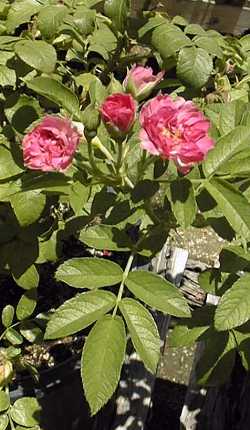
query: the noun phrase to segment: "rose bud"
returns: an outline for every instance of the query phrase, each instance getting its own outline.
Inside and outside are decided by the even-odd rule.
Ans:
[[[162,80],[165,73],[163,70],[156,75],[154,75],[151,67],[147,67],[139,66],[134,65],[131,70],[128,71],[125,79],[123,83],[124,89],[129,92],[139,101],[148,97],[157,84]]]
[[[70,120],[56,116],[46,116],[35,128],[24,137],[22,143],[24,162],[25,166],[33,170],[41,170],[46,172],[53,171],[58,171],[62,172],[70,166],[81,137],[82,135],[82,130],[74,125]]]
[[[119,93],[115,93],[107,97],[101,106],[100,111],[102,119],[105,124],[110,131],[120,134],[125,134],[129,132],[133,125],[135,120],[136,114],[136,110],[137,106],[136,102],[130,94]]]
[[[209,137],[208,132],[210,126],[210,122],[198,108],[194,105],[192,101],[185,101],[185,98],[177,97],[174,101],[169,95],[159,95],[151,100],[143,106],[140,116],[140,121],[142,128],[140,133],[141,147],[153,155],[158,155],[164,159],[173,160],[176,165],[178,170],[184,174],[188,173],[193,165],[202,161],[206,156],[208,151],[214,147],[214,141]]]
[[[100,121],[100,115],[98,109],[97,110],[93,104],[89,104],[85,109],[82,114],[82,120],[87,131],[92,131],[97,129],[99,125]]]

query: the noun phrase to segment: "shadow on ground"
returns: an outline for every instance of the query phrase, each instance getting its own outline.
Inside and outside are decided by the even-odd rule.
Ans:
[[[186,385],[180,384],[163,379],[157,378],[155,383],[155,387],[152,400],[152,408],[148,418],[147,425],[145,430],[179,430],[180,426],[179,420],[184,402],[186,390],[187,389]]]

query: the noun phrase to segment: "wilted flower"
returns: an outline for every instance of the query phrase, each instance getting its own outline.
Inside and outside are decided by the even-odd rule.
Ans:
[[[139,66],[134,65],[131,70],[129,70],[125,79],[123,83],[125,90],[129,92],[139,101],[149,96],[154,87],[161,81],[164,75],[164,71],[159,72],[157,75],[154,75],[151,67],[147,67]]]
[[[136,102],[130,94],[120,93],[116,93],[107,97],[103,103],[100,109],[102,120],[112,131],[126,133],[131,129],[135,120],[137,106]]]
[[[140,133],[141,147],[152,154],[174,161],[179,171],[186,174],[194,164],[198,163],[204,159],[208,151],[214,146],[214,142],[208,135],[210,123],[203,114],[191,101],[187,101],[183,98],[179,97],[174,100],[169,95],[159,95],[144,105],[140,115],[140,121],[142,128]]]
[[[2,347],[0,350],[0,387],[2,387],[6,385],[11,381],[13,374],[13,366],[11,361],[9,359],[8,361],[7,355],[4,349]]]
[[[24,161],[25,166],[33,170],[52,171],[64,171],[71,163],[80,140],[81,134],[78,127],[77,127],[68,119],[55,116],[46,116],[34,129],[25,136],[22,142]]]

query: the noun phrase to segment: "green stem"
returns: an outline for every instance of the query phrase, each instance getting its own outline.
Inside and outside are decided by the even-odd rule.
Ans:
[[[0,341],[3,339],[8,329],[18,326],[20,323],[21,322],[18,322],[14,324],[9,327],[7,327],[1,335],[0,337]]]
[[[190,178],[190,181],[195,184],[198,183],[198,184],[203,182],[207,179],[200,179],[202,178],[198,179],[194,179]]]
[[[156,156],[152,156],[150,155],[147,159],[147,155],[146,151],[143,151],[142,157],[138,167],[137,176],[137,181],[141,180],[143,178],[144,174],[144,173],[149,166],[156,161],[158,157]]]
[[[91,140],[91,144],[98,148],[106,157],[109,160],[113,162],[114,162],[114,159],[112,155],[104,145],[103,145],[97,135]]]
[[[119,142],[121,143],[118,143],[118,152],[116,164],[116,170],[118,176],[120,174],[121,166],[122,168],[123,157],[124,153],[123,155],[123,143]]]
[[[123,276],[119,289],[116,302],[116,306],[115,307],[112,315],[113,317],[116,315],[119,304],[122,298],[123,293],[126,279],[127,279],[129,273],[133,262],[134,257],[134,253],[131,253],[131,254],[127,262],[127,264],[123,274]]]
[[[124,182],[132,189],[134,189],[134,185],[130,179],[126,176],[124,178]]]
[[[102,178],[103,181],[104,179],[110,182],[114,182],[114,177],[111,177],[103,173],[97,166],[94,159],[92,143],[90,142],[88,142],[88,147],[89,161],[92,168],[94,174],[96,174],[96,176]]]
[[[14,427],[14,423],[11,417],[10,413],[8,413],[9,421],[11,429],[12,430],[16,430],[15,425]]]

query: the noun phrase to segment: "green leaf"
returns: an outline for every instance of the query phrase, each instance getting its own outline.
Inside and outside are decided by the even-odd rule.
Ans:
[[[19,426],[18,426],[14,429],[17,430],[27,430],[27,427]],[[34,427],[29,427],[28,430],[41,430],[41,428],[36,426]]]
[[[106,0],[104,4],[104,11],[105,15],[109,17],[112,21],[112,26],[118,31],[122,33],[124,32],[126,26],[126,22],[130,11],[131,5],[131,1],[129,0]]]
[[[92,227],[89,227],[85,230],[81,231],[79,239],[86,244],[91,247],[102,250],[105,249],[117,251],[117,250],[121,251],[125,251],[129,250],[129,241],[128,237],[116,228],[112,226],[106,225],[97,225]]]
[[[10,327],[10,328],[7,329],[5,336],[8,341],[13,345],[21,345],[23,341],[23,339],[21,335],[14,329]]]
[[[239,154],[229,161],[223,166],[223,174],[229,174],[233,177],[249,177],[250,175],[250,156],[247,157],[244,153],[244,151],[243,150],[242,154]]]
[[[133,299],[128,298],[122,300],[119,305],[119,307],[124,317],[130,333],[134,347],[147,368],[154,374],[156,371],[160,355],[160,339],[157,327],[153,318],[146,308],[138,302]]]
[[[9,36],[3,35],[5,36],[0,35],[0,48],[4,50],[4,49],[8,50],[12,50],[12,49],[14,45],[17,41],[20,41],[20,39],[19,37]]]
[[[216,124],[218,128],[221,135],[224,135],[235,129],[235,127],[241,124],[242,125],[248,125],[241,122],[244,113],[246,113],[246,104],[238,100],[239,101],[234,101],[230,103],[225,103],[220,105],[219,115],[218,120],[218,124]]]
[[[184,323],[183,325],[179,325],[175,326],[173,330],[170,334],[168,340],[168,345],[170,348],[173,347],[184,347],[189,346],[195,343],[195,342],[208,328],[208,326],[202,327],[194,327],[190,329]]]
[[[14,317],[15,310],[13,306],[11,305],[6,305],[3,310],[2,313],[2,322],[3,326],[7,328],[8,327],[11,325]]]
[[[78,6],[73,16],[71,21],[71,17],[64,20],[64,22],[71,24],[72,21],[73,24],[77,29],[81,36],[85,36],[94,31],[95,25],[96,11],[90,9],[85,6]]]
[[[1,162],[0,167],[0,180],[9,178],[18,174],[22,172],[23,169],[18,166],[15,162],[10,151],[5,147],[2,145],[0,145],[0,158]]]
[[[13,53],[15,52],[7,51],[1,51],[1,55],[0,62],[1,65],[5,65],[6,66],[9,60],[13,58],[15,54]],[[0,47],[1,45],[1,36],[0,38]]]
[[[42,116],[43,112],[39,103],[35,98],[22,94],[15,92],[7,97],[4,109],[5,114],[12,127],[18,132],[25,135],[26,130],[32,123],[36,121]]]
[[[0,391],[0,412],[4,411],[8,409],[10,404],[10,399],[8,394],[3,391]]]
[[[228,330],[232,328],[237,327],[247,322],[250,318],[250,293],[249,291],[250,275],[248,274],[239,279],[221,298],[218,306],[215,313],[215,328],[219,331]]]
[[[174,55],[183,47],[192,45],[192,41],[186,36],[180,28],[172,24],[163,24],[154,29],[152,36],[152,42],[153,46],[157,49],[163,59],[166,60],[170,57]]]
[[[213,322],[214,308],[210,306],[205,307],[196,309],[192,312],[192,317],[189,319],[181,319],[170,333],[168,339],[168,347],[182,347],[191,345],[202,335],[207,331]]]
[[[68,88],[55,79],[44,77],[36,77],[25,84],[35,92],[43,96],[59,105],[59,107],[63,108],[70,113],[80,120],[79,105],[78,99],[74,93]]]
[[[85,128],[89,131],[95,131],[97,128],[100,122],[100,115],[98,110],[94,104],[89,104],[82,113],[82,121],[84,125]]]
[[[34,426],[39,424],[40,417],[41,411],[41,407],[38,402],[37,399],[29,397],[24,397],[15,401],[14,405],[11,409],[11,417],[14,421],[16,423],[22,426],[29,427]]]
[[[0,64],[0,86],[4,87],[6,86],[10,86],[15,87],[16,83],[16,75],[15,71],[11,69],[5,65]]]
[[[248,34],[246,35],[242,37],[241,36],[240,43],[244,51],[250,51],[250,35]]]
[[[120,376],[122,365],[125,357],[126,337],[124,324],[121,318],[117,316],[113,317],[107,315],[97,322],[89,334],[83,350],[81,374],[86,398],[90,406],[92,416],[98,412],[108,401],[116,389]]]
[[[184,34],[198,35],[203,34],[201,35],[206,35],[206,33],[205,31],[200,25],[196,24],[188,24],[185,28],[184,32],[186,33]]]
[[[96,78],[90,82],[89,89],[90,101],[91,99],[91,105],[96,106],[94,107],[98,108],[104,100],[108,95],[108,93],[106,88],[98,78]]]
[[[18,355],[19,357],[22,351],[21,348],[17,348],[12,346],[9,346],[6,350],[7,357],[9,360],[13,360],[12,359],[17,357]]]
[[[190,310],[184,298],[175,286],[158,275],[144,271],[135,271],[129,273],[128,277],[125,282],[129,290],[138,298],[150,306],[168,314],[180,317],[190,317]]]
[[[40,343],[43,339],[43,333],[41,329],[32,321],[27,320],[27,321],[22,322],[20,325],[20,332],[25,339],[32,343]]]
[[[54,339],[73,334],[87,327],[113,308],[116,301],[116,296],[110,292],[100,290],[98,291],[93,291],[81,294],[67,301],[54,312],[47,326],[45,337],[47,339]]]
[[[57,32],[64,19],[64,18],[68,13],[68,8],[61,4],[57,4],[59,5],[50,5],[45,7],[39,12],[37,20],[38,26],[39,29],[42,35],[45,39],[51,39]]]
[[[217,202],[219,210],[221,211],[232,227],[238,234],[245,238],[250,238],[250,205],[245,196],[241,193],[232,185],[225,181],[220,179],[213,179],[209,182],[205,182],[205,186],[207,190],[216,202]]]
[[[88,187],[75,179],[70,189],[69,196],[70,205],[75,213],[77,215],[82,213],[82,210],[89,197],[90,191],[89,187]]]
[[[99,191],[95,191],[93,199],[91,205],[91,215],[94,216],[100,216],[102,219],[102,215],[105,215],[108,210],[113,206],[114,206],[116,199],[116,194],[108,192],[106,188],[104,187]]]
[[[38,255],[38,246],[37,239],[34,238],[34,236],[26,237],[28,236],[23,230],[23,241],[21,238],[17,237],[13,240],[7,243],[5,247],[5,251],[9,266],[12,274],[15,278],[19,278],[35,261]]]
[[[148,32],[153,30],[157,27],[163,24],[166,24],[167,21],[166,18],[160,15],[155,15],[157,16],[150,17],[146,23],[146,24],[139,28],[138,32],[139,38],[141,38],[145,36]]]
[[[204,49],[208,54],[221,58],[223,57],[223,51],[217,38],[216,38],[209,36],[205,33],[203,34],[199,34],[198,36],[194,37],[193,41],[195,44],[197,46]]]
[[[221,251],[219,259],[220,263],[220,267],[223,272],[235,273],[246,269],[246,267],[250,265],[250,252],[246,252],[242,247],[233,245],[228,245],[230,246],[223,247],[222,251]]]
[[[190,226],[194,220],[196,215],[197,207],[193,189],[192,184],[189,180],[184,178],[185,179],[178,179],[170,183],[170,187],[172,208],[177,221],[182,228],[186,228]]]
[[[100,23],[98,27],[93,33],[91,36],[90,41],[89,51],[96,52],[100,55],[106,60],[110,59],[109,58],[110,53],[112,53],[116,48],[117,44],[117,40],[114,34],[111,30],[108,25]]]
[[[242,362],[242,363],[248,373],[250,369],[250,321],[247,322],[247,323],[238,328],[232,331],[235,337],[237,345],[237,349],[240,355]]]
[[[196,373],[199,385],[215,386],[223,384],[228,381],[234,366],[235,358],[235,347],[236,347],[233,335],[230,333],[219,333],[211,329],[209,334],[204,335],[204,350],[196,367]]]
[[[56,274],[56,279],[64,282],[73,287],[78,288],[85,288],[92,289],[101,287],[114,285],[120,282],[123,276],[123,272],[119,265],[113,262],[104,259],[96,258],[76,258],[68,260],[58,267]]]
[[[131,193],[131,197],[133,202],[136,203],[152,198],[159,190],[159,184],[156,182],[146,179],[138,182],[135,186]]]
[[[213,268],[200,273],[198,280],[199,282],[199,286],[207,293],[209,293],[217,295],[219,294],[219,290],[223,281],[223,277],[221,273],[218,269]]]
[[[39,242],[39,255],[36,261],[39,264],[44,263],[49,261],[52,262],[57,261],[60,256],[61,256],[62,252],[62,242],[60,239],[60,230],[58,231],[54,231],[49,240]]]
[[[29,191],[25,192],[14,194],[16,195],[11,196],[11,205],[14,211],[18,221],[21,226],[24,227],[33,223],[38,220],[40,216],[44,209],[46,202],[46,196],[38,191]],[[32,206],[32,211],[31,209]]]
[[[21,297],[17,305],[16,312],[16,313],[18,320],[23,320],[31,316],[37,304],[37,289],[35,288],[36,289],[27,290]]]
[[[18,286],[26,290],[30,290],[38,287],[39,281],[39,274],[35,266],[36,265],[32,265],[18,278],[14,276],[13,277]]]
[[[208,79],[212,72],[213,68],[213,63],[211,58],[205,49],[193,47],[186,47],[182,48],[180,52],[178,57],[177,68],[177,77],[186,84],[192,87],[196,88],[200,88],[205,85]]]
[[[98,4],[99,3],[100,3],[104,0],[83,0],[81,3],[85,6],[89,8],[90,8]]]
[[[32,15],[35,15],[43,6],[42,2],[41,2],[37,0],[22,0],[20,1],[16,1],[11,4],[11,7],[8,14],[6,24],[7,31],[8,33],[12,33],[15,29],[17,27],[20,25],[29,21]]]
[[[5,430],[7,427],[9,423],[9,419],[7,415],[8,414],[1,414],[0,417],[0,430]]]
[[[57,57],[56,51],[54,47],[44,41],[34,40],[27,40],[18,42],[15,46],[15,51],[19,58],[31,67],[45,73],[52,73],[54,70],[56,65]]]
[[[238,126],[233,130],[226,135],[220,138],[217,142],[214,148],[208,154],[206,159],[203,163],[203,169],[206,176],[210,176],[214,174],[229,160],[233,157],[233,155],[242,150],[246,147],[246,149],[249,145],[250,132],[249,127],[243,126]]]

